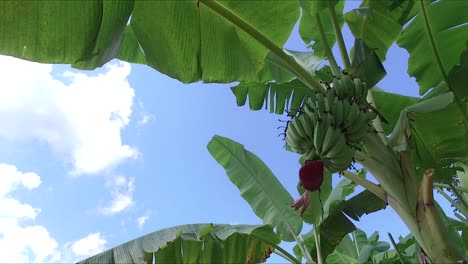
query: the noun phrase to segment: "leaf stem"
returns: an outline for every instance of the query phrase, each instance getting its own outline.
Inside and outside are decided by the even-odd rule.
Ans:
[[[317,254],[317,262],[318,264],[322,264],[324,263],[323,260],[321,249],[320,239],[321,241],[320,234],[320,230],[316,230],[318,229],[318,225],[315,225],[314,228],[314,235],[316,248]]]
[[[355,232],[352,232],[353,240],[354,245],[356,250],[356,254],[358,257],[359,259],[360,253],[358,245],[356,236]]]
[[[300,234],[297,238],[298,244],[303,254],[306,259],[306,262],[309,264],[316,264],[316,263],[311,256],[309,251],[304,244],[303,238]]]
[[[262,45],[267,48],[289,67],[288,70],[310,88],[317,91],[324,93],[327,91],[315,78],[310,71],[306,69],[296,62],[295,59],[288,55],[279,47],[268,38],[240,17],[225,7],[219,2],[212,0],[197,0],[235,25],[248,34]]]
[[[396,244],[394,239],[392,235],[388,232],[387,234],[397,254],[401,264],[404,264],[405,262],[401,253],[397,246],[397,244]]]
[[[335,8],[332,2],[332,0],[327,0],[328,7],[330,14],[332,23],[337,41],[341,56],[343,63],[345,69],[349,69],[351,66],[349,57],[347,51],[346,47],[341,30],[339,25]]]
[[[439,187],[435,187],[435,189],[441,193],[454,207],[462,213],[465,217],[466,219],[468,216],[468,209],[460,204],[456,202],[446,193]]]
[[[341,173],[343,174],[342,175],[359,185],[360,185],[374,194],[381,199],[386,202],[387,200],[386,194],[383,188],[370,181],[363,178],[356,174],[349,171],[345,171]]]
[[[273,245],[272,243],[272,245],[275,249],[276,250],[272,252],[291,262],[292,263],[296,264],[300,264],[301,262],[284,249],[277,245]]]
[[[428,15],[424,2],[424,0],[420,0],[421,12],[423,16],[425,23],[425,28],[429,38],[434,56],[435,56],[436,62],[441,73],[446,83],[449,84],[447,75],[441,61],[440,55],[435,42],[430,24]]]
[[[449,185],[451,190],[455,195],[460,202],[464,207],[468,209],[468,206],[465,200],[455,188],[451,183],[447,184]]]
[[[453,186],[451,187],[450,185],[441,183],[434,183],[435,188],[436,187],[445,188],[449,189],[453,187],[455,190],[463,192],[468,193],[468,188],[465,188],[461,186]]]
[[[468,222],[466,218],[456,212],[453,214],[463,223],[468,226]]]
[[[332,71],[335,76],[340,76],[341,72],[330,47],[326,37],[319,13],[316,13],[315,16],[317,25],[318,25],[319,30],[322,43],[326,56],[329,61]]]

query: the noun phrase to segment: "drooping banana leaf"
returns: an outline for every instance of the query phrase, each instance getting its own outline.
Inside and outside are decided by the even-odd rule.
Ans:
[[[372,49],[367,46],[362,40],[356,38],[354,44],[352,56],[352,63],[351,65],[350,74],[360,79],[366,83],[368,89],[370,89],[386,76],[386,72],[381,62],[376,54],[376,49]]]
[[[453,93],[449,92],[421,101],[416,104],[407,107],[402,111],[388,144],[396,150],[413,150],[415,167],[417,170],[417,175],[422,177],[422,172],[427,169],[431,168],[435,169],[436,181],[451,183],[456,171],[450,164],[465,157],[467,152],[466,131],[461,114],[455,102]]]
[[[468,1],[458,1],[442,0],[430,4],[425,7],[431,32],[430,38],[426,25],[426,21],[421,11],[410,24],[406,27],[397,43],[401,47],[405,48],[410,55],[408,63],[408,74],[415,77],[420,87],[419,92],[421,95],[425,94],[428,90],[444,80],[440,67],[441,66],[446,75],[456,64],[460,63],[460,55],[465,48],[468,40]],[[435,45],[441,65],[437,61],[435,52],[431,44],[433,42]]]
[[[418,102],[420,98],[413,97],[397,94],[386,92],[379,89],[375,88],[371,91],[373,91],[373,96],[377,107],[379,111],[387,120],[389,124],[383,124],[384,128],[384,131],[378,131],[383,132],[387,135],[391,133],[400,116],[401,111],[406,108]]]
[[[0,1],[0,23],[2,30],[0,37],[0,54],[8,55],[37,62],[69,64],[80,69],[93,69],[102,65],[115,57],[135,63],[145,63],[161,72],[186,83],[198,81],[213,82],[250,81],[257,80],[257,73],[264,65],[264,60],[269,50],[237,25],[235,21],[241,21],[252,27],[250,33],[260,35],[278,47],[282,47],[288,38],[299,16],[299,3],[295,1],[244,1],[240,0],[226,1],[199,0],[177,1],[63,1],[58,0],[44,1],[6,1]],[[216,10],[208,6],[211,2],[217,6]],[[226,14],[232,15],[228,20]]]
[[[269,257],[273,250],[281,241],[278,235],[275,234],[271,226],[239,225],[204,224],[192,224],[168,228],[151,233],[120,245],[79,262],[80,263],[103,263],[107,264],[118,263],[153,263],[153,258],[159,263],[255,263],[264,262]]]
[[[263,220],[264,224],[269,224],[277,228],[277,232],[281,235],[283,240],[292,242],[302,229],[303,221],[295,211],[289,206],[293,199],[289,193],[278,180],[267,166],[256,156],[251,152],[245,149],[244,146],[230,139],[216,135],[212,139],[207,145],[208,150],[213,157],[226,171],[227,175],[231,181],[239,190],[242,196],[249,204],[257,216]]]
[[[241,106],[245,105],[248,96],[249,101],[249,106],[251,110],[260,110],[264,106],[269,109],[271,113],[282,114],[286,111],[296,112],[309,97],[313,94],[313,91],[302,83],[301,81],[294,79],[292,81],[280,84],[276,83],[241,83],[231,88],[232,91],[236,97],[237,105]]]

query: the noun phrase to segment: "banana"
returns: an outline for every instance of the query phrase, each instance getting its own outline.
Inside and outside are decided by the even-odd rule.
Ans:
[[[316,153],[314,148],[313,150],[308,153],[304,154],[303,157],[304,155],[304,159],[305,161],[312,160],[319,160],[320,158]]]
[[[326,135],[324,139],[324,141],[320,155],[321,157],[326,156],[326,155],[333,147],[340,136],[341,135],[342,135],[341,131],[336,128],[332,126],[329,126],[327,130]]]
[[[295,151],[297,151],[299,145],[302,140],[297,131],[296,127],[290,124],[289,124],[288,128],[286,132],[286,143]]]
[[[324,116],[325,126],[327,129],[330,126],[334,125],[335,119],[333,115],[329,113],[328,113]]]
[[[348,132],[350,133],[347,133],[347,139],[348,143],[354,146],[361,146],[366,138],[368,133],[368,130],[369,122],[362,122],[364,123],[356,124],[357,125],[351,129],[353,130]]]
[[[337,99],[337,98],[334,91],[332,89],[328,89],[326,95],[326,104],[328,107],[328,112],[332,112],[331,111],[334,107],[335,100]]]
[[[298,120],[300,118],[295,118],[291,124],[289,125],[293,125],[296,129],[299,136],[304,139],[307,139],[307,134],[303,126],[302,127],[302,123]]]
[[[361,130],[359,130],[363,125],[364,123],[368,123],[368,121],[364,112],[363,111],[359,111],[358,115],[351,125],[348,129],[347,131],[349,134],[353,134]]]
[[[323,119],[321,120],[319,120],[315,126],[314,137],[314,145],[317,152],[317,153],[321,153],[322,148],[326,132],[327,127],[325,126],[325,122],[327,122]]]
[[[303,127],[306,133],[308,138],[312,141],[313,141],[314,133],[314,127],[312,122],[310,116],[306,114],[303,114],[299,117],[301,118],[297,121],[301,121]]]
[[[357,117],[359,117],[360,112],[361,112],[358,105],[354,102],[352,102],[350,106],[349,112],[347,116],[344,121],[343,128],[347,129],[348,128],[352,126],[355,121]]]
[[[366,83],[361,81],[359,78],[354,78],[353,83],[354,81],[354,87],[355,85],[356,89],[355,97],[359,99],[365,99],[367,95],[367,92]]]
[[[320,117],[322,117],[327,111],[325,109],[325,99],[323,95],[324,94],[317,94],[316,101],[316,108]]]
[[[335,114],[334,112],[335,118],[335,123],[336,127],[341,127],[341,126],[343,122],[343,118],[344,114],[343,109],[343,101],[341,100],[337,100],[337,101],[334,108],[335,108]]]
[[[359,146],[362,145],[363,142],[367,136],[369,123],[366,119],[365,122],[358,123],[354,126],[352,128],[349,132],[347,136],[348,140],[348,143]]]
[[[324,162],[324,166],[333,173],[334,172],[338,172],[346,170],[352,162],[352,155],[350,155],[351,152],[347,148],[345,155],[342,156],[338,159],[323,159],[322,161]]]
[[[365,82],[361,82],[362,86],[362,94],[359,96],[363,99],[366,99],[367,98],[368,90],[367,83]]]
[[[308,99],[307,104],[308,108],[312,111],[317,111],[316,106],[316,99],[315,94],[313,98],[311,97]]]
[[[346,96],[353,96],[354,94],[355,89],[353,81],[351,76],[349,75],[344,75],[341,80],[346,92]]]
[[[359,100],[362,98],[360,98],[361,96],[363,87],[362,87],[361,83],[358,78],[355,78],[354,81],[354,88],[353,95],[355,99]],[[359,81],[356,81],[357,80]]]
[[[347,143],[345,137],[341,131],[337,131],[339,132],[339,134],[337,138],[331,147],[324,156],[321,157],[325,158],[330,159],[335,159],[344,153],[345,153],[345,150],[350,147]]]
[[[339,98],[344,98],[345,96],[345,92],[344,88],[341,83],[339,79],[338,78],[334,78],[333,81],[333,89],[335,90],[336,94]]]

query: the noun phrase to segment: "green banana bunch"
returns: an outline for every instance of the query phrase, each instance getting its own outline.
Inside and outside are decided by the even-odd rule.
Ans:
[[[316,93],[312,95],[307,99],[298,115],[289,123],[286,133],[286,142],[292,149],[302,155],[305,160],[322,160],[326,168],[332,172],[339,172],[347,169],[352,162],[355,150],[363,144],[368,134],[375,131],[372,126],[372,122],[377,116],[375,112],[364,106],[361,102],[366,100],[368,90],[366,84],[359,79],[345,74],[343,77],[333,79],[332,88],[328,89],[326,93]]]
[[[335,91],[337,96],[341,99],[349,99],[360,102],[358,101],[366,100],[368,89],[366,83],[361,81],[359,78],[354,78],[350,75],[344,75],[339,78],[335,78],[332,83],[333,88]]]

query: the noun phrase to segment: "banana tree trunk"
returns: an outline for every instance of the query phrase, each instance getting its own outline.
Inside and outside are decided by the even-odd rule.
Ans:
[[[369,171],[373,174],[387,194],[387,202],[392,207],[405,223],[432,263],[455,263],[463,259],[461,254],[450,237],[448,231],[442,222],[434,203],[433,194],[433,186],[434,170],[428,170],[424,173],[422,182],[419,185],[415,175],[409,152],[403,151],[398,158],[393,151],[384,145],[376,134],[370,134],[364,146],[368,153],[356,152],[355,159],[360,163]]]

